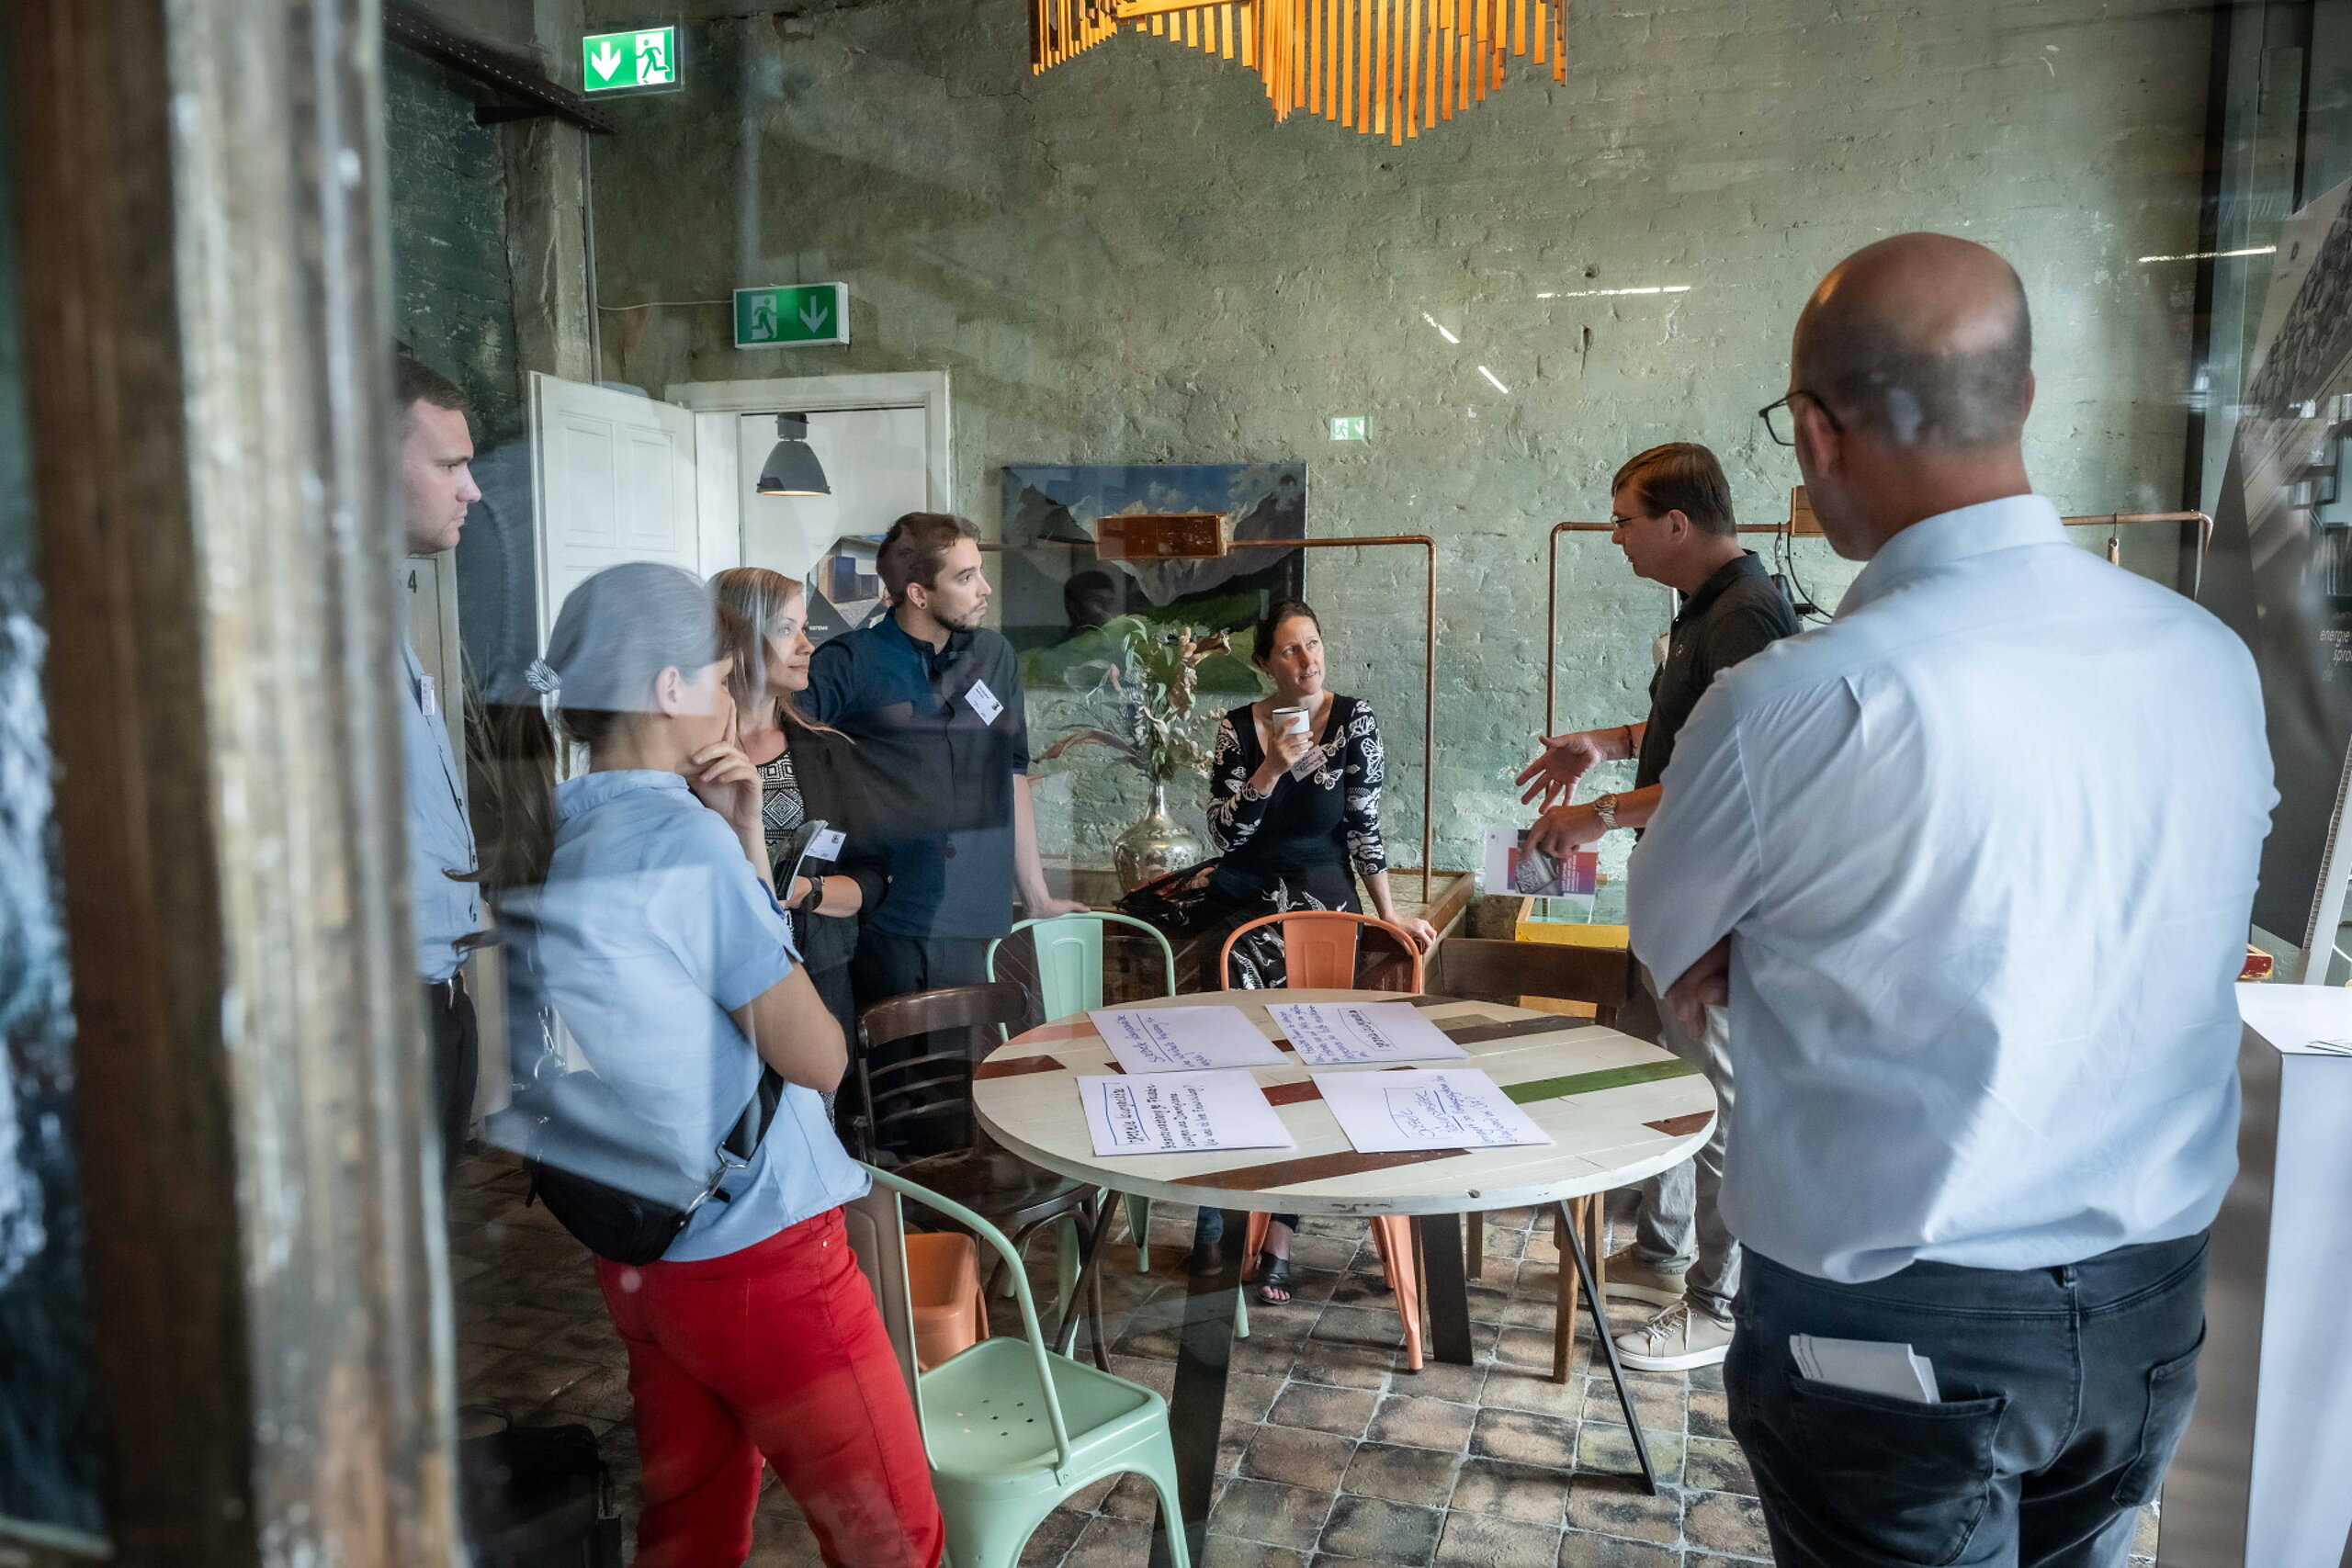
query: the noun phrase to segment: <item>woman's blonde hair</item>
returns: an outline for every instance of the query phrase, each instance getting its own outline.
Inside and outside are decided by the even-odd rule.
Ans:
[[[800,729],[822,729],[799,711],[788,691],[770,691],[767,677],[767,652],[772,637],[778,636],[792,599],[805,596],[805,584],[770,568],[744,567],[718,571],[708,583],[736,640],[729,684],[740,711],[748,715],[772,711],[780,715],[783,721]]]

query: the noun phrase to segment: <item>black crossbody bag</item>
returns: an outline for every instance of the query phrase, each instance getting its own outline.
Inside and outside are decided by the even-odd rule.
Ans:
[[[775,1115],[784,1085],[773,1069],[763,1066],[758,1085],[705,1173],[689,1172],[663,1152],[664,1142],[611,1085],[589,1070],[559,1071],[518,1088],[510,1105],[489,1119],[492,1140],[522,1155],[531,1179],[531,1193],[577,1239],[601,1258],[635,1267],[658,1260],[706,1201],[730,1200],[726,1183],[747,1168]]]

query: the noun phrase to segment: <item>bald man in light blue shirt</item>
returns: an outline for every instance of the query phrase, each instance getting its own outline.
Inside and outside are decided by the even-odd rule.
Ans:
[[[1723,1211],[1749,1256],[1725,1377],[1734,1432],[1747,1453],[1781,1568],[1972,1563],[2121,1568],[2138,1506],[2153,1500],[2189,1414],[2203,1325],[2204,1236],[2234,1171],[2239,1026],[2233,998],[2273,791],[2256,674],[2245,645],[2196,604],[2068,544],[2055,506],[2030,492],[2019,441],[2032,389],[2026,299],[2013,271],[1981,245],[1911,234],[1870,246],[1833,270],[1800,319],[1788,395],[1764,412],[1775,439],[1794,444],[1815,512],[1840,554],[1868,561],[1830,626],[1778,643],[1718,679],[1687,722],[1629,879],[1634,946],[1687,1023],[1721,1004],[1741,1093],[1731,1112]],[[1907,1348],[1931,1364],[1936,1404],[1900,1396],[1796,1345],[1804,1336]]]

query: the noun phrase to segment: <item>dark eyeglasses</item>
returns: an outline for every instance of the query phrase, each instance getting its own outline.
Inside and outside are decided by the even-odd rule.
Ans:
[[[1770,439],[1776,444],[1785,447],[1794,446],[1794,431],[1792,400],[1802,397],[1812,400],[1834,431],[1842,431],[1842,425],[1829,408],[1817,395],[1803,389],[1794,389],[1783,397],[1758,411],[1758,417],[1764,423]]]

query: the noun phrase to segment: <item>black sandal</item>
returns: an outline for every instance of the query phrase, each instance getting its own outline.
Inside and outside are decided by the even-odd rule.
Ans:
[[[1293,1300],[1291,1259],[1270,1255],[1259,1280],[1260,1301],[1265,1304],[1283,1304]]]

